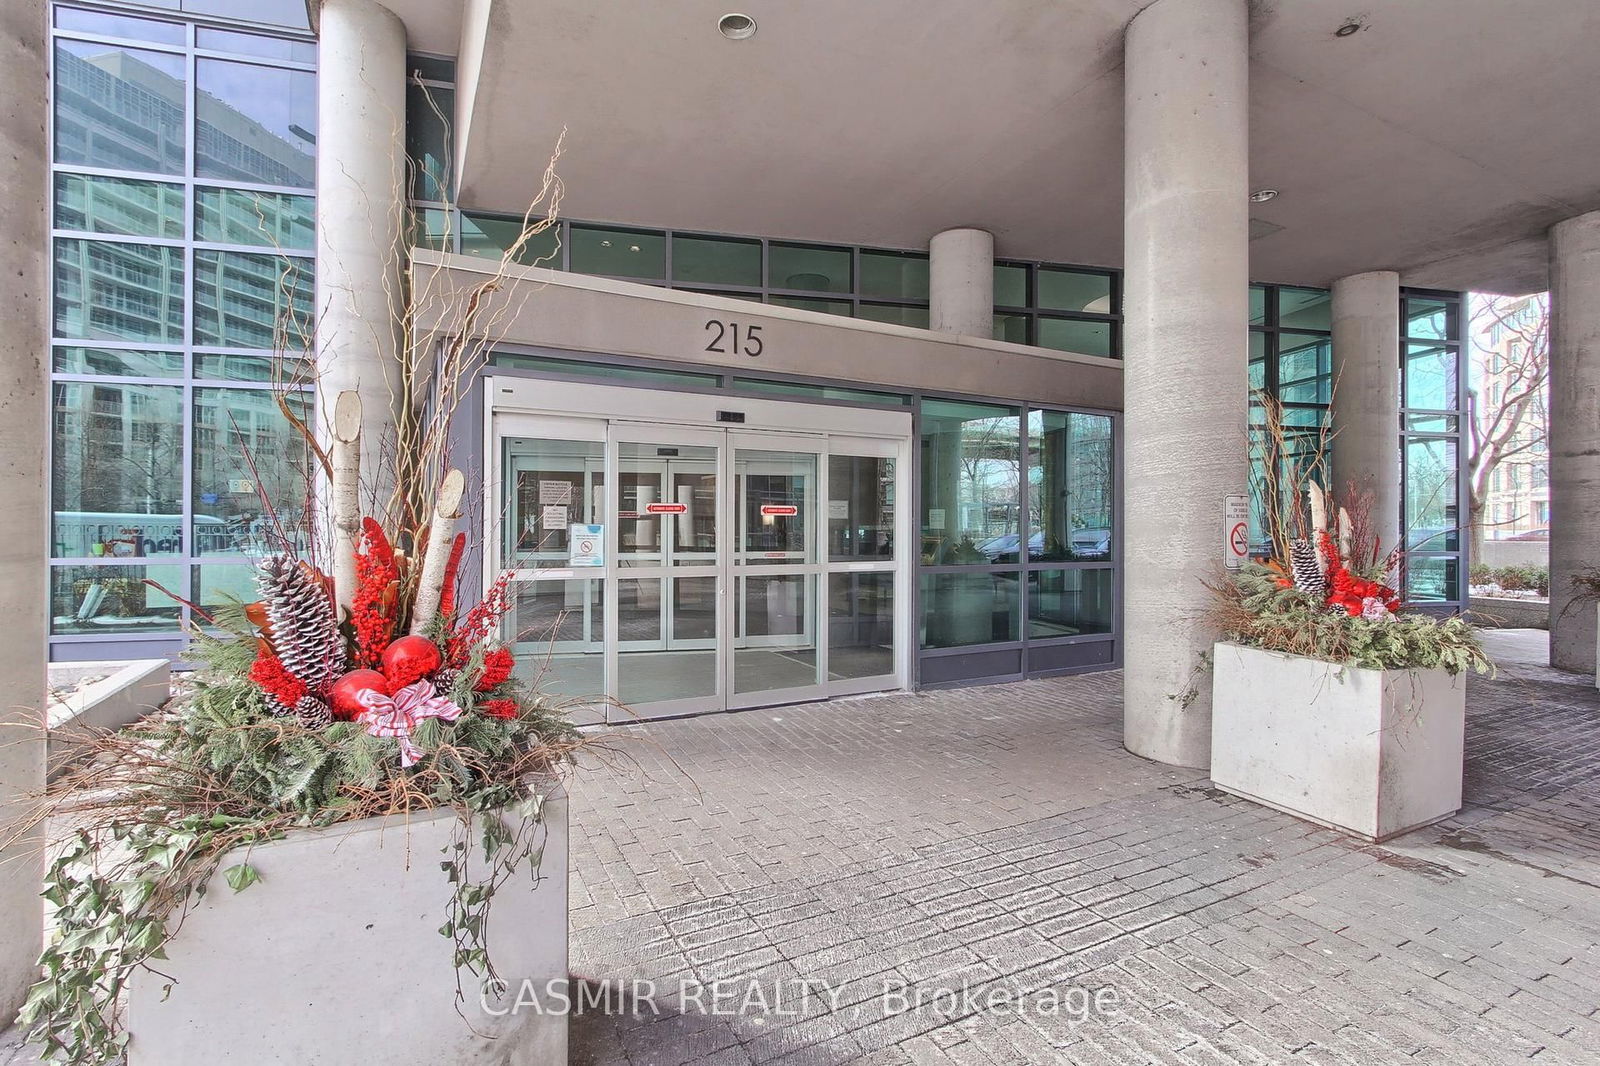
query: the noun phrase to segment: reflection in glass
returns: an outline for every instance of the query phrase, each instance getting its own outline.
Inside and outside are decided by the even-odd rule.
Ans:
[[[310,347],[314,263],[311,259],[260,254],[197,250],[194,254],[194,344],[207,346],[300,350]]]
[[[181,387],[101,383],[57,382],[53,387],[54,446],[51,454],[53,511],[52,556],[65,558],[174,554],[182,551],[183,393]]]
[[[711,566],[717,561],[717,447],[623,443],[619,445],[617,517],[618,563],[623,566]]]
[[[572,271],[578,273],[648,280],[661,280],[665,278],[665,235],[659,232],[626,230],[573,224],[569,228],[569,264]]]
[[[808,575],[744,576],[738,579],[738,634],[734,654],[734,691],[741,693],[771,691],[817,685],[821,682],[815,636],[815,577]]]
[[[999,573],[977,572],[922,573],[921,580],[922,647],[930,649],[945,648],[1018,640],[1019,631],[1018,572]]]
[[[1297,288],[1284,286],[1278,288],[1278,325],[1285,329],[1331,331],[1331,294],[1326,290]]]
[[[55,566],[51,568],[51,633],[56,634],[82,634],[177,633],[180,607],[171,597],[146,583],[146,578],[181,596],[183,568],[178,564],[148,565]]]
[[[299,359],[276,355],[249,355],[234,353],[197,352],[194,356],[194,377],[199,380],[207,380],[274,383],[291,385],[308,384],[314,380],[314,367],[309,359]]]
[[[992,339],[1018,344],[1028,344],[1029,316],[1024,314],[997,313],[993,319]]]
[[[503,636],[517,651],[517,676],[557,700],[596,699],[604,695],[604,620],[603,581],[598,578],[576,578],[568,580],[517,581],[512,584],[511,608],[504,620]]]
[[[829,674],[831,679],[857,679],[894,674],[894,627],[895,575],[891,573],[837,573],[829,576]]]
[[[499,259],[521,240],[511,261],[526,266],[538,266],[553,269],[561,269],[561,251],[558,224],[554,223],[540,232],[522,239],[524,224],[522,218],[501,218],[463,214],[460,223],[462,253],[486,258]],[[536,225],[542,220],[536,217],[529,220],[529,226]]]
[[[1458,549],[1457,466],[1457,445],[1454,439],[1432,438],[1414,438],[1405,441],[1405,487],[1406,546],[1411,550],[1452,551]]]
[[[741,449],[735,451],[735,475],[737,484],[740,548],[734,559],[737,565],[783,565],[816,562],[816,549],[809,532],[816,528],[817,507],[814,490],[817,474],[816,454]]]
[[[503,441],[502,474],[505,483],[502,495],[508,509],[503,522],[504,538],[501,547],[501,565],[510,568],[558,568],[566,566],[570,556],[570,525],[603,523],[604,460],[603,445],[598,441],[555,440],[505,437]]]
[[[1111,314],[1115,312],[1111,296],[1111,276],[1104,274],[1084,273],[1041,267],[1037,273],[1038,306],[1043,309]]]
[[[861,319],[923,329],[928,328],[930,320],[930,309],[926,306],[918,306],[879,304],[871,304],[863,302],[859,306],[856,317]]]
[[[1037,319],[1037,346],[1080,354],[1105,357],[1112,355],[1112,324],[1108,322],[1066,319],[1040,315]]]
[[[676,577],[668,579],[624,578],[618,581],[619,669],[619,699],[626,705],[713,696],[718,692],[716,638],[718,623],[716,577]],[[671,620],[663,625],[664,612]]]
[[[184,371],[184,360],[181,352],[57,346],[54,350],[54,370],[63,373],[115,375],[137,377],[180,377]]]
[[[847,248],[795,245],[771,242],[768,251],[768,285],[774,289],[849,293],[852,288],[851,250]]]
[[[256,578],[258,572],[255,566],[242,562],[198,564],[192,567],[193,585],[191,601],[210,612],[228,606],[231,600],[246,603],[254,602],[258,597]]]
[[[411,194],[414,199],[438,202],[448,200],[453,191],[450,174],[452,155],[451,123],[454,111],[454,92],[452,88],[433,85],[422,85],[410,80],[407,88],[406,148],[411,176]]]
[[[795,297],[771,296],[768,302],[775,305],[846,317],[853,316],[853,305],[848,301],[833,301]]]
[[[1278,398],[1286,403],[1330,403],[1332,390],[1331,343],[1330,337],[1299,333],[1283,332],[1279,334]]]
[[[1018,557],[1021,464],[1018,415],[1015,408],[953,401],[925,400],[921,408],[922,560],[929,565],[974,564],[1015,561]]]
[[[177,248],[63,238],[54,241],[55,336],[76,339],[115,339],[177,344],[183,341],[184,273],[182,251]]]
[[[895,461],[891,458],[832,454],[829,459],[828,541],[829,558],[835,561],[858,559],[889,560],[894,558],[894,529],[895,507],[894,477]]]
[[[186,90],[185,61],[182,56],[97,43],[62,40],[56,43],[55,100],[55,162],[120,170],[182,175],[185,170],[186,142],[184,117]]]
[[[1078,413],[1030,411],[1028,422],[1030,520],[1032,525],[1028,546],[1028,557],[1035,560],[1110,560],[1113,544],[1114,486],[1114,463],[1110,417]]]
[[[1028,268],[1022,265],[997,263],[994,267],[994,303],[995,307],[1030,307],[1028,296]]]
[[[861,295],[907,300],[927,300],[929,296],[929,257],[923,253],[886,252],[862,250],[860,254],[860,266],[861,274],[859,288]]]
[[[1405,309],[1404,336],[1427,339],[1449,339],[1454,335],[1451,311],[1453,305],[1444,301],[1421,298],[1409,298],[1404,301]]]
[[[315,184],[316,106],[316,75],[308,71],[282,69],[216,59],[196,60],[196,176],[309,188]]]
[[[1452,557],[1428,557],[1408,556],[1405,563],[1404,597],[1407,602],[1418,604],[1456,600],[1459,583],[1459,559]]]
[[[1252,285],[1249,292],[1249,307],[1250,325],[1266,325],[1266,315],[1267,293],[1264,286]]]
[[[1457,409],[1457,383],[1458,351],[1454,346],[1408,343],[1406,348],[1404,405],[1409,408],[1449,411]]]
[[[1029,572],[1029,639],[1039,639],[1111,632],[1114,614],[1113,601],[1114,571],[1107,569],[1050,570]]]
[[[55,176],[54,224],[57,229],[178,239],[184,236],[184,192],[180,184],[62,173]]]
[[[182,23],[132,17],[127,15],[106,13],[62,6],[55,9],[55,24],[59,29],[180,46],[186,43],[186,29]]]
[[[280,549],[283,539],[302,544],[305,537],[310,468],[305,442],[283,416],[272,389],[198,388],[194,389],[193,496],[191,504],[195,517],[194,554],[261,556]],[[286,398],[299,419],[309,420],[311,399],[309,393],[289,393]]]
[[[1250,390],[1263,390],[1266,386],[1266,334],[1252,331],[1249,335],[1249,350],[1248,381]]]
[[[275,59],[306,63],[316,63],[317,51],[315,42],[208,28],[203,26],[196,29],[196,46],[200,49],[232,53],[269,59]]]
[[[734,285],[756,287],[761,286],[761,243],[754,240],[685,236],[675,235],[672,239],[672,273],[674,283],[710,285]]]
[[[201,241],[263,247],[287,251],[314,249],[314,200],[308,196],[228,189],[198,188],[196,192],[196,238]]]
[[[182,0],[182,9],[188,13],[212,15],[227,20],[249,21],[283,26],[299,29],[309,29],[307,10],[304,4],[274,0]]]

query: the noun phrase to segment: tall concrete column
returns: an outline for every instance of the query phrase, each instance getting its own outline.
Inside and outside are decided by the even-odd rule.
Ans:
[[[1400,435],[1399,274],[1392,271],[1374,271],[1337,279],[1332,286],[1332,349],[1335,384],[1331,411],[1333,475],[1330,486],[1342,495],[1350,485],[1372,494],[1371,524],[1385,553],[1400,545],[1402,500]]]
[[[1559,223],[1550,230],[1551,333],[1549,401],[1550,571],[1550,665],[1591,674],[1596,670],[1596,611],[1593,603],[1572,604],[1571,577],[1600,566],[1600,212],[1593,212]]]
[[[1126,34],[1125,211],[1124,743],[1133,753],[1180,766],[1209,765],[1211,714],[1210,675],[1200,657],[1210,651],[1214,634],[1196,618],[1206,595],[1203,582],[1218,577],[1223,563],[1226,496],[1247,493],[1248,292],[1248,0],[1158,0],[1134,17]]]
[[[399,384],[399,315],[402,309],[402,236],[405,205],[406,31],[399,17],[372,0],[322,0],[319,31],[316,290],[319,423],[325,427],[339,392],[357,390],[364,400],[363,480],[373,479],[382,469],[378,448],[387,437]]]
[[[0,642],[0,824],[8,823],[26,808],[26,797],[44,784],[43,706],[46,686],[46,622],[48,611],[46,434],[48,430],[48,234],[46,214],[49,150],[45,132],[46,16],[44,0],[11,0],[0,6],[0,184],[0,245],[7,271],[0,295],[0,475],[6,487],[5,507],[0,507],[0,617],[5,618],[5,637]],[[37,961],[42,945],[41,855],[30,841],[0,856],[0,1015],[8,1025],[38,974]]]
[[[991,232],[973,228],[953,228],[935,235],[930,242],[930,326],[933,330],[988,339],[993,331],[994,242]]]

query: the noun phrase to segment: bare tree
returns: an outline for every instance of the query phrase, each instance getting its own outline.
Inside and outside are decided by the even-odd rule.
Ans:
[[[1469,329],[1472,349],[1472,385],[1469,390],[1468,440],[1469,524],[1473,557],[1480,557],[1486,528],[1494,523],[1486,521],[1486,508],[1496,468],[1524,469],[1544,466],[1548,437],[1549,321],[1547,293],[1524,297],[1474,296]]]

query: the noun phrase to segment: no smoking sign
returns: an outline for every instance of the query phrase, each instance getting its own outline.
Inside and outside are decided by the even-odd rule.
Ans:
[[[1224,559],[1227,569],[1234,570],[1241,568],[1249,554],[1248,511],[1248,497],[1243,495],[1228,495],[1225,500],[1224,537]]]

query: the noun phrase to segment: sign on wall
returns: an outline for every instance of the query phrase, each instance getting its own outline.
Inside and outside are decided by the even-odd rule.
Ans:
[[[570,567],[604,567],[604,540],[603,525],[583,524],[570,525],[569,562]]]
[[[1247,495],[1227,495],[1225,502],[1224,541],[1224,558],[1226,567],[1231,570],[1240,569],[1249,556],[1249,534],[1248,530],[1249,502]]]

